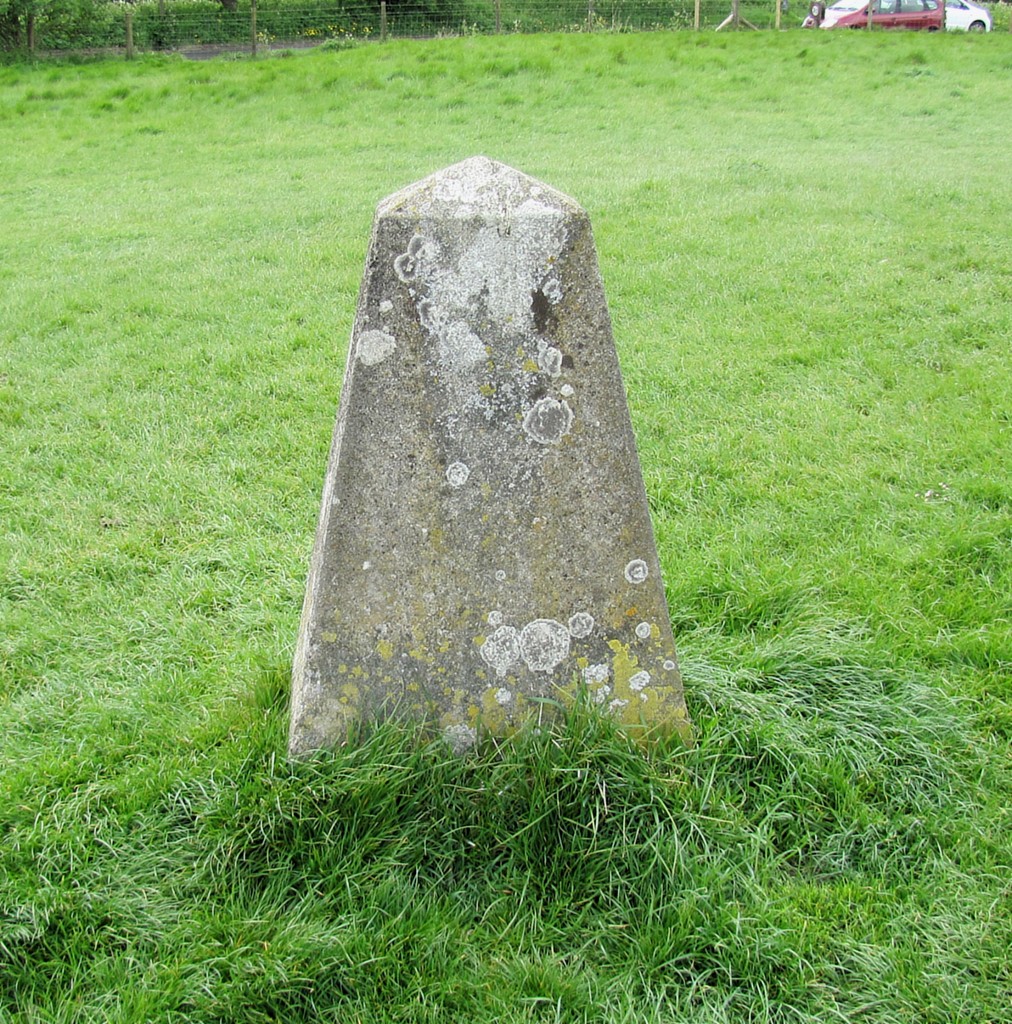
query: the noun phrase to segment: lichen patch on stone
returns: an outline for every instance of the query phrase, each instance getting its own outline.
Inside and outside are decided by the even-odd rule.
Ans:
[[[479,650],[480,656],[500,677],[504,676],[510,669],[519,664],[521,657],[521,651],[519,635],[515,627],[502,625],[489,637],[484,641]]]
[[[465,369],[485,362],[486,356],[485,347],[481,340],[463,320],[456,320],[438,333],[439,358],[444,367],[449,369],[460,368]]]
[[[521,654],[528,668],[533,672],[551,672],[568,656],[570,645],[570,633],[566,626],[554,619],[537,619],[526,624],[521,631],[519,641]]]
[[[542,445],[557,445],[570,430],[573,422],[574,415],[566,400],[560,401],[550,397],[546,397],[539,400],[526,414],[523,421],[523,430],[531,439]]]
[[[385,331],[375,329],[363,331],[358,338],[357,353],[358,361],[367,366],[374,366],[387,358],[396,350],[396,339]]]
[[[445,726],[443,730],[444,740],[448,743],[455,754],[462,754],[474,746],[477,740],[477,730],[462,723],[456,723]]]
[[[448,483],[455,489],[463,486],[467,481],[470,475],[470,470],[468,466],[462,462],[456,461],[447,466],[445,475]]]
[[[597,685],[606,681],[610,676],[610,671],[608,665],[603,663],[589,665],[584,669],[583,676],[585,682],[589,685]]]
[[[649,570],[646,562],[641,559],[634,559],[627,564],[624,571],[624,575],[627,581],[635,585],[643,584],[649,575]]]
[[[634,692],[638,692],[645,688],[650,682],[650,673],[642,669],[630,676],[628,683],[630,689]]]
[[[557,348],[542,341],[538,347],[537,364],[540,370],[553,378],[558,377],[562,371],[562,352]]]
[[[594,619],[592,615],[586,612],[581,611],[573,614],[568,621],[568,628],[572,637],[579,639],[589,636],[594,627]]]

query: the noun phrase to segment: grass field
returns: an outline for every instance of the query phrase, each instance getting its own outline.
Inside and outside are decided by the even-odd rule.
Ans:
[[[1012,372],[1012,219],[1009,204],[1012,38],[797,33],[442,39],[197,66],[174,59],[0,68],[0,1022],[851,1022],[1006,1024],[1012,1017]],[[575,196],[591,212],[642,459],[697,741],[642,755],[582,708],[554,731],[460,761],[403,728],[383,728],[358,747],[298,766],[284,760],[289,670],[341,373],[372,212],[382,195],[477,152],[505,161]]]

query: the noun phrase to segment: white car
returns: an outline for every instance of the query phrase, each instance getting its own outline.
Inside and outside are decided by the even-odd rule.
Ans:
[[[945,7],[945,29],[950,30],[977,32],[988,32],[992,30],[993,23],[990,11],[983,7],[968,0],[946,0]]]

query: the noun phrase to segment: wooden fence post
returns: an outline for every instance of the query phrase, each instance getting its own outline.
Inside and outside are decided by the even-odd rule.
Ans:
[[[251,0],[250,13],[251,49],[251,56],[257,57],[257,48],[258,44],[257,33],[257,13],[256,0]]]
[[[32,11],[27,14],[27,24],[26,28],[28,49],[31,56],[35,57],[36,45],[35,15]]]
[[[740,9],[740,0],[732,0],[732,10],[728,17],[719,25],[715,31],[720,31],[729,25],[738,30],[743,25],[752,30],[758,30],[756,26],[741,16]]]
[[[501,24],[501,0],[495,0],[495,30],[496,34],[501,34],[502,29]]]
[[[381,42],[386,42],[387,38],[388,29],[386,0],[381,0],[380,5],[380,38]]]
[[[125,12],[125,31],[126,59],[132,60],[134,56],[133,17],[134,13],[132,8],[128,7]]]
[[[781,28],[781,22],[782,4],[781,0],[774,0],[775,6],[775,28],[778,32]]]
[[[594,0],[588,0],[587,29],[588,32],[592,32],[594,27]]]
[[[701,23],[701,0],[695,0],[694,9],[694,30],[699,31]]]

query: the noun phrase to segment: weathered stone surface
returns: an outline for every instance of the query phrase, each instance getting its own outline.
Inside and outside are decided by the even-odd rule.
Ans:
[[[588,217],[571,199],[499,163],[473,157],[383,200],[377,211],[347,364],[294,665],[290,749],[293,755],[342,742],[351,723],[397,713],[429,717],[457,749],[466,749],[483,727],[501,733],[544,712],[543,697],[558,701],[585,685],[592,699],[631,727],[689,729],[650,520]]]

